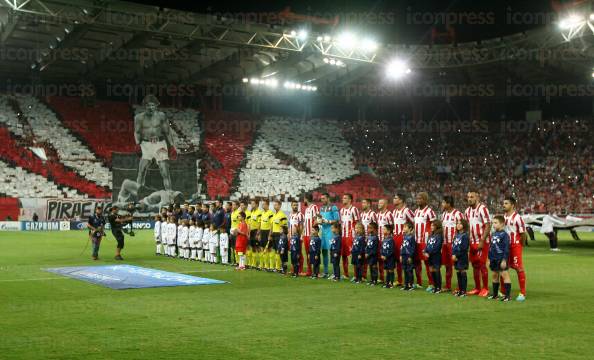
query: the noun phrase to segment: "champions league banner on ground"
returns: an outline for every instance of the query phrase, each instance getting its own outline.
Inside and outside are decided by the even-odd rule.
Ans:
[[[107,265],[105,266],[84,266],[53,268],[42,269],[45,271],[102,286],[117,290],[159,287],[190,286],[224,284],[227,282],[219,280],[199,277],[160,270],[129,265]]]

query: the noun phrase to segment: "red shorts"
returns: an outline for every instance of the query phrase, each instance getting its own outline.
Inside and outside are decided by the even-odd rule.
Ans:
[[[452,244],[450,243],[443,243],[442,248],[442,250],[441,265],[446,266],[453,266],[452,257]]]
[[[243,236],[238,236],[236,240],[236,244],[235,248],[238,253],[245,253],[247,249],[247,245],[248,241],[247,242],[247,237]]]
[[[485,243],[481,252],[478,248],[479,244],[476,244],[470,244],[469,259],[470,263],[472,263],[474,267],[481,266],[479,267],[485,266],[488,258],[489,247],[489,243]]]
[[[511,246],[510,249],[510,253],[508,261],[508,266],[512,268],[517,270],[519,269],[523,269],[522,251],[522,247],[521,245],[517,245],[515,246]]]
[[[416,252],[414,261],[418,264],[421,261],[428,261],[425,258],[423,253],[426,247],[426,243],[417,243],[416,246]]]
[[[403,235],[394,235],[395,251],[394,250],[395,254],[396,260],[398,263],[400,260],[400,252],[403,240]]]
[[[344,256],[350,256],[353,244],[353,238],[351,237],[344,237],[342,238],[341,251],[341,255]]]

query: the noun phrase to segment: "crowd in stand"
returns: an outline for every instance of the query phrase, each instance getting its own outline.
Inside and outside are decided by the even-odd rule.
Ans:
[[[390,124],[386,122],[344,122],[343,132],[353,148],[357,165],[369,165],[375,172],[388,192],[399,190],[415,193],[427,189],[435,200],[442,194],[450,194],[456,197],[462,196],[464,189],[475,186],[481,189],[488,205],[500,204],[505,195],[512,194],[518,198],[524,212],[547,212],[560,214],[593,212],[594,166],[594,149],[592,142],[593,130],[587,120],[564,119],[531,123],[521,130],[511,131],[512,127],[499,123],[473,127],[476,131],[465,131],[452,125],[447,131],[426,130],[431,127],[409,126],[405,124]]]

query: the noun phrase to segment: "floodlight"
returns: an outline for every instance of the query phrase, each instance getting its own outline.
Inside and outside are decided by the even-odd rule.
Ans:
[[[394,79],[398,79],[403,77],[408,74],[410,74],[411,71],[407,64],[403,61],[399,59],[395,59],[397,60],[393,60],[389,63],[388,64],[386,68],[386,75],[390,78]]]
[[[306,30],[302,29],[297,33],[297,35],[298,39],[303,41],[307,39],[308,35],[308,32]]]
[[[563,30],[567,30],[572,28],[578,25],[583,21],[583,17],[581,16],[576,14],[572,14],[563,19],[559,22],[559,27]]]
[[[353,34],[349,32],[345,32],[340,35],[337,40],[337,44],[342,47],[346,48],[350,48],[354,47],[356,39],[354,35]]]
[[[378,46],[378,45],[374,40],[370,39],[365,39],[362,44],[362,49],[365,51],[373,51],[377,50]]]

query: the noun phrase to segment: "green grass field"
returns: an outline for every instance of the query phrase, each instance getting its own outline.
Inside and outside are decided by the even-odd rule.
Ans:
[[[560,253],[551,253],[541,237],[525,250],[524,260],[527,271],[528,300],[524,303],[500,303],[474,297],[459,299],[447,294],[433,295],[420,291],[406,293],[344,282],[339,284],[325,280],[295,279],[274,274],[251,271],[235,272],[229,267],[188,262],[155,256],[151,232],[140,232],[135,238],[127,238],[124,263],[229,281],[230,284],[129,290],[114,290],[44,272],[41,267],[112,264],[115,242],[111,236],[102,243],[102,259],[97,262],[90,261],[90,249],[81,255],[86,239],[85,232],[32,232],[0,233],[0,359],[245,359],[394,359],[406,357],[425,358],[521,358],[550,359],[591,358],[594,341],[594,233],[582,234],[583,242],[569,241],[570,235],[561,231]],[[518,291],[514,273],[514,294]]]

